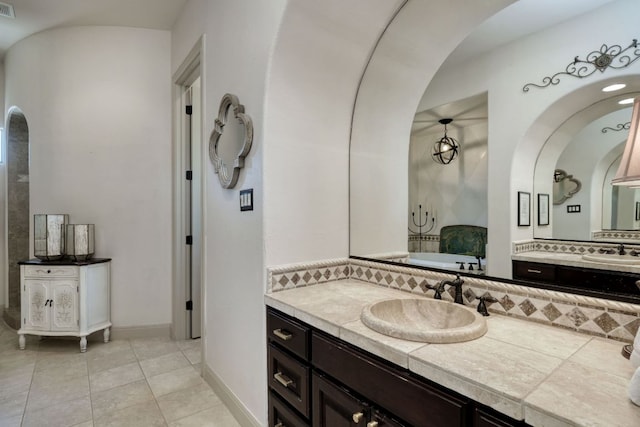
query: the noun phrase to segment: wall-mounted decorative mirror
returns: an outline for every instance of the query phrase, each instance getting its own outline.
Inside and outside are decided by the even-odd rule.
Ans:
[[[220,104],[218,116],[215,122],[215,127],[211,134],[209,145],[209,155],[223,188],[230,189],[236,185],[240,171],[244,166],[244,159],[251,149],[253,138],[253,127],[251,118],[244,112],[244,107],[239,101],[237,96],[228,93],[223,96]]]
[[[640,12],[640,2],[629,0],[568,0],[561,2],[545,0],[520,0],[493,6],[502,11],[488,11],[489,5],[473,3],[474,13],[491,17],[464,40],[454,30],[441,29],[442,39],[436,41],[433,29],[427,34],[421,33],[429,16],[418,0],[408,0],[386,29],[370,61],[358,93],[353,119],[350,155],[350,256],[394,260],[397,254],[436,249],[439,232],[443,225],[476,223],[487,228],[487,275],[511,280],[511,258],[513,241],[546,238],[591,240],[592,231],[607,228],[604,211],[608,211],[610,227],[613,201],[621,198],[604,185],[607,172],[621,154],[626,136],[621,132],[602,133],[601,128],[630,120],[617,101],[640,91],[640,60],[620,69],[608,69],[583,78],[566,76],[559,84],[523,92],[523,86],[560,71],[574,58],[604,46],[628,46],[631,40],[640,37],[632,15]],[[566,206],[549,205],[549,219],[532,221],[532,227],[517,227],[516,194],[520,191],[531,192],[532,212],[538,212],[538,194],[553,195],[553,171],[562,169],[583,183],[580,192],[573,186],[571,202],[582,206],[581,214],[566,214]],[[439,165],[431,160],[431,149],[436,139],[442,137],[441,118],[454,118],[447,131],[460,142],[460,156],[447,165]],[[585,161],[590,149],[563,153],[570,140],[587,138],[587,131],[599,151],[597,159]],[[426,212],[436,218],[436,226],[423,237],[411,219],[425,220]],[[484,98],[484,108],[476,112],[457,106],[476,97]],[[618,93],[603,93],[602,86],[619,80],[628,86]],[[420,40],[422,34],[432,42],[428,50],[406,40]],[[555,139],[565,139],[564,145],[545,152],[542,148]],[[471,147],[479,147],[481,142],[487,148],[470,162]],[[473,167],[483,167],[487,179],[473,179]],[[465,126],[461,118],[478,119],[475,129]],[[594,133],[586,125],[608,118]],[[603,135],[614,144],[606,150],[600,141]],[[605,19],[617,25],[605,27],[598,24]],[[599,112],[591,112],[591,105],[603,105]],[[578,167],[568,162],[571,158],[584,164]],[[577,231],[570,236],[561,235],[566,229]],[[561,222],[565,219],[573,222],[570,228]],[[556,208],[565,210],[560,220]],[[600,204],[591,195],[599,193]],[[596,218],[589,213],[597,210]],[[617,113],[620,117],[605,117]]]
[[[553,177],[553,205],[560,205],[577,193],[582,187],[581,182],[565,171],[561,169],[555,169]]]

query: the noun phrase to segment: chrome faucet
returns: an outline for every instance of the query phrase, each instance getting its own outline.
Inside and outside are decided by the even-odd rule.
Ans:
[[[464,305],[462,295],[463,291],[462,289],[463,281],[458,273],[455,280],[449,281],[442,281],[437,285],[436,296],[439,292],[441,294],[445,289],[445,285],[454,286],[454,302],[460,304]]]

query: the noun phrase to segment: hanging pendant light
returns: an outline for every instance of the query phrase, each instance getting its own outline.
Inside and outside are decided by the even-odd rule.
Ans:
[[[640,186],[640,96],[634,99],[632,115],[628,137],[625,146],[621,162],[615,178],[611,181],[613,185],[619,185],[623,186],[636,187]]]
[[[451,123],[454,120],[450,118],[445,118],[438,121],[444,125],[444,136],[434,144],[432,152],[432,157],[435,162],[446,165],[452,162],[458,155],[459,145],[454,138],[447,136],[447,124]]]

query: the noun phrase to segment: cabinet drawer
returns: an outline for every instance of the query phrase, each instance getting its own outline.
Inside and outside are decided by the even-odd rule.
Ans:
[[[296,414],[297,413],[287,406],[276,393],[270,390],[268,399],[269,403],[268,411],[269,421],[268,423],[269,427],[307,427],[309,426],[308,422]]]
[[[310,413],[310,407],[309,368],[292,357],[280,350],[274,344],[268,344],[268,380],[269,386],[288,402],[292,406],[300,412],[304,417],[308,417]]]
[[[267,313],[267,335],[269,340],[285,348],[305,360],[309,360],[309,338],[310,332],[309,328],[292,319],[268,310]]]
[[[24,266],[24,276],[34,278],[53,278],[57,277],[74,278],[78,277],[78,268],[74,266],[59,266],[51,265],[33,266],[27,265],[29,266]]]
[[[405,371],[386,366],[373,358],[334,340],[313,332],[312,337],[312,364],[334,378],[339,378],[344,385],[413,426],[428,426],[432,427],[445,426],[467,426],[471,421],[468,416],[470,401],[445,390],[433,386],[415,378]]]
[[[556,266],[551,264],[537,263],[518,261],[513,261],[513,273],[514,279],[537,281],[545,281],[543,282],[554,281],[556,278]]]

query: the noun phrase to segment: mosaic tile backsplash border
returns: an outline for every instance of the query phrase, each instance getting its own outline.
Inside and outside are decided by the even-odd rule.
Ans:
[[[496,302],[486,304],[490,313],[510,316],[583,333],[618,340],[624,342],[632,342],[640,326],[640,305],[522,286],[474,277],[464,277],[464,301],[466,305],[477,307],[477,296],[492,297]],[[433,292],[426,285],[434,285],[441,280],[453,278],[452,274],[354,259],[336,259],[319,262],[287,265],[268,269],[268,293],[334,281],[351,279],[422,295],[432,296]],[[443,299],[453,301],[452,289],[443,294]]]
[[[561,240],[553,240],[538,239],[534,240],[526,240],[513,242],[512,254],[520,254],[532,251],[572,254],[592,254],[598,252],[599,249],[617,249],[619,243],[603,242],[597,242]],[[636,244],[624,243],[625,248],[630,249],[640,250],[640,245]]]

